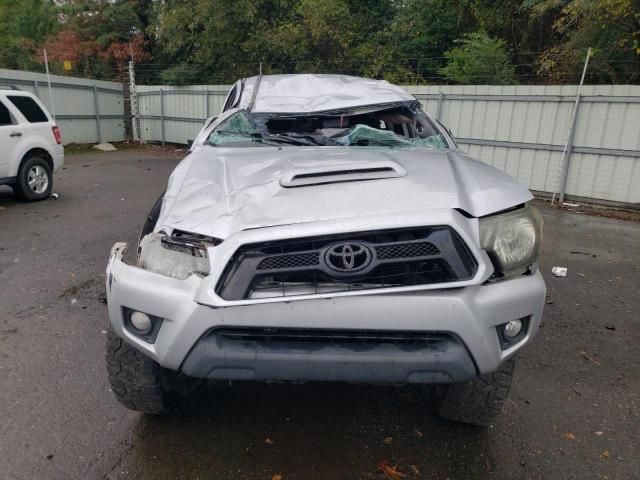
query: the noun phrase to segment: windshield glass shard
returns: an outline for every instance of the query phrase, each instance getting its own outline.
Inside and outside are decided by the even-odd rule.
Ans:
[[[358,124],[348,134],[341,137],[335,138],[336,142],[343,145],[374,146],[422,146],[432,148],[441,149],[446,148],[446,144],[440,135],[434,135],[424,138],[417,137],[409,138],[401,136],[392,131],[376,129],[366,125]]]

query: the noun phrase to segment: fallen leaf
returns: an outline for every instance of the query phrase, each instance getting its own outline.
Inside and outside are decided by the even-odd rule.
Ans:
[[[566,432],[565,434],[564,432],[563,438],[571,440],[576,440],[576,435],[570,432]]]
[[[423,433],[418,429],[414,429],[413,433],[417,438],[421,438],[423,437]]]
[[[265,441],[265,443],[271,445],[273,444],[273,440],[269,438],[266,438]]]
[[[594,435],[601,436],[602,436],[604,432],[602,431],[598,431],[594,432],[596,434]]]
[[[609,451],[606,449],[601,453],[603,454],[601,454],[603,458],[608,459],[609,459],[610,455]]]
[[[272,480],[281,480],[283,479],[282,475],[278,474],[274,474],[273,476],[272,474]]]
[[[397,466],[393,466],[386,460],[382,460],[378,465],[378,469],[382,472],[387,479],[392,480],[398,480],[405,477],[407,476],[397,470]]]
[[[393,438],[390,436],[388,436],[384,438],[383,443],[386,445],[391,445],[393,442]]]
[[[591,362],[597,364],[599,364],[599,362],[589,355],[588,355],[586,351],[581,351],[580,354],[582,357]]]

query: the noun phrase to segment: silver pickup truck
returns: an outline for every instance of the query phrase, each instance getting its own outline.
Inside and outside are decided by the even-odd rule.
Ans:
[[[499,414],[510,387],[516,353],[534,337],[541,320],[546,288],[537,266],[543,223],[537,210],[526,203],[533,198],[528,190],[497,169],[465,156],[445,127],[425,113],[417,100],[402,89],[383,81],[336,75],[272,75],[242,79],[233,86],[218,117],[208,119],[188,154],[172,173],[166,191],[151,210],[143,229],[135,258],[125,262],[125,243],[114,244],[107,268],[107,295],[111,328],[107,342],[107,368],[114,394],[128,408],[149,413],[169,413],[190,404],[207,379],[267,381],[333,381],[390,384],[435,384],[437,411],[447,419],[487,426]]]

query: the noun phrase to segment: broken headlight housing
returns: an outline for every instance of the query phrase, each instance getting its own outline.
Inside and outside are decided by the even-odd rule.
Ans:
[[[542,238],[543,220],[537,209],[529,205],[527,205],[520,209],[479,219],[480,241],[481,247],[486,250],[492,261],[496,271],[494,276],[498,278],[508,278],[531,272],[538,259]]]
[[[139,249],[138,266],[144,269],[179,279],[187,279],[192,273],[204,276],[208,275],[210,268],[207,247],[217,245],[219,240],[176,230],[169,236],[164,232],[150,233],[141,240]]]

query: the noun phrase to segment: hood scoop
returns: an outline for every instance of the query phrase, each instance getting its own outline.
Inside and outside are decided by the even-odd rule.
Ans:
[[[334,165],[320,169],[314,168],[289,172],[280,179],[281,187],[290,188],[335,183],[394,178],[406,176],[407,172],[398,164],[394,162],[372,162],[370,163],[359,163],[355,165],[344,164],[340,165]]]

